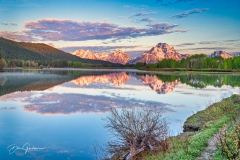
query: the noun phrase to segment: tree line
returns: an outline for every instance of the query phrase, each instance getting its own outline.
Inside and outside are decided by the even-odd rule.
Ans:
[[[59,60],[28,60],[10,59],[6,59],[6,63],[8,67],[31,67],[38,68],[53,67],[62,68],[69,67],[73,68],[90,67],[117,67],[118,65],[111,64],[107,64],[91,63],[85,63],[77,61]]]
[[[2,51],[0,46],[0,72],[2,72],[4,67],[6,64],[6,63],[2,56]]]
[[[233,58],[223,59],[222,57],[218,56],[217,56],[213,58],[207,57],[207,55],[201,54],[198,54],[194,55],[185,59],[186,58],[184,58],[179,61],[172,59],[164,59],[154,64],[148,64],[141,62],[136,63],[134,66],[137,68],[143,67],[150,68],[180,68],[199,69],[240,69],[240,57],[238,56]]]

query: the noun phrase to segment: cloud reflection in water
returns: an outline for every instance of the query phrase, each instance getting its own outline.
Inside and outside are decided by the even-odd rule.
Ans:
[[[25,106],[24,105],[24,110],[30,112],[35,112],[46,115],[59,114],[70,114],[79,112],[84,113],[94,112],[97,113],[105,113],[109,111],[110,107],[110,106],[115,107],[124,107],[133,108],[138,107],[141,105],[148,105],[148,102],[132,99],[130,100],[123,97],[118,97],[112,98],[114,97],[99,96],[95,96],[80,94],[60,94],[50,93],[52,94],[47,94],[43,96],[36,99],[29,99],[29,104]],[[155,102],[150,105],[155,105],[159,107],[163,107],[167,105],[167,104],[160,103]],[[164,107],[164,112],[172,112],[174,111],[169,109],[165,108]]]

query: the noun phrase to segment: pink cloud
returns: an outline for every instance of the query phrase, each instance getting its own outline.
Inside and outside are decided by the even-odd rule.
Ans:
[[[14,32],[4,31],[0,31],[0,36],[8,39],[20,41],[34,41],[34,37],[33,39],[32,37],[21,32]]]
[[[172,33],[177,32],[185,32],[188,30],[174,30],[174,28],[179,26],[176,24],[165,23],[160,23],[148,25],[146,27],[142,28],[132,26],[128,27],[124,27],[117,24],[110,23],[106,22],[81,22],[69,20],[49,19],[42,19],[37,21],[30,21],[25,23],[24,26],[26,30],[21,31],[21,34],[12,32],[8,32],[7,36],[16,39],[23,41],[30,40],[28,39],[34,40],[34,39],[38,40],[47,41],[56,41],[60,40],[67,41],[74,41],[97,40],[102,40],[111,39],[115,40],[120,39],[124,39],[140,37],[149,36],[154,36]],[[7,35],[3,35],[3,37]]]

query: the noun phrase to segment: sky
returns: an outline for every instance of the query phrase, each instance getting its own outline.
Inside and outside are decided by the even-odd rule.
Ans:
[[[98,53],[105,52],[111,52],[118,49],[125,51],[129,56],[138,56],[159,43],[166,43],[173,46],[180,54],[210,54],[217,50],[223,50],[229,53],[236,54],[240,53],[240,12],[239,8],[240,4],[240,0],[232,0],[228,1],[224,0],[70,0],[51,0],[0,0],[0,36],[16,41],[20,41],[38,43],[44,43],[50,45],[67,52],[72,52],[78,49],[88,49]]]

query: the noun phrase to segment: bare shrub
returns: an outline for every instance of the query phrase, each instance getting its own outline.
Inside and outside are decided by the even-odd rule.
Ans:
[[[165,152],[168,148],[168,143],[166,139],[168,136],[169,131],[168,127],[168,123],[166,119],[162,118],[161,114],[156,107],[149,106],[151,107],[142,107],[135,109],[131,109],[123,108],[121,109],[111,108],[109,115],[106,118],[107,125],[105,126],[116,139],[112,141],[107,143],[107,152],[115,156],[120,157],[120,159],[131,159],[135,158],[139,153],[148,151],[152,151],[156,150]]]
[[[45,67],[42,65],[40,65],[39,68],[42,69]]]
[[[234,104],[240,104],[240,98],[238,97],[239,98],[235,98],[233,101]]]

